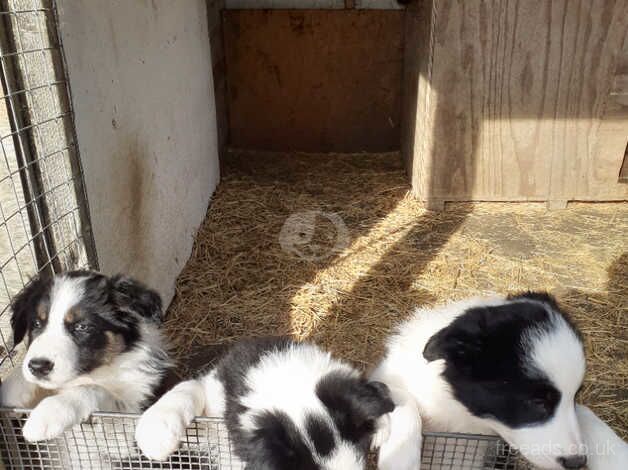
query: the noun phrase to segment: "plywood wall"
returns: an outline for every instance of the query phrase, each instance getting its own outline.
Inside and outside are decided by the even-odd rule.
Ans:
[[[205,0],[188,0],[182,8],[174,8],[171,0],[155,0],[151,2],[103,2],[63,0],[58,2],[61,34],[64,44],[76,118],[76,127],[100,268],[107,273],[125,272],[139,278],[160,292],[166,305],[173,296],[175,281],[190,254],[196,230],[205,216],[209,199],[219,180],[215,103],[210,56],[208,18]]]
[[[400,142],[401,89],[403,57],[403,11],[343,10],[228,10],[223,12],[229,100],[230,145],[239,148],[263,150],[290,150],[320,152],[390,151],[398,149]]]
[[[628,198],[628,185],[618,183],[628,132],[628,107],[617,98],[618,72],[628,25],[628,2],[624,0],[553,0],[481,1],[427,0],[413,5],[406,17],[406,68],[404,92],[404,118],[403,147],[416,195],[437,205],[448,200],[537,200],[560,206],[570,200],[611,200]]]

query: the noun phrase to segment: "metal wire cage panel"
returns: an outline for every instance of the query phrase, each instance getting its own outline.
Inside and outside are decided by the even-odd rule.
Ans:
[[[85,267],[97,268],[88,221],[88,211],[73,123],[73,116],[53,0],[0,0],[0,178],[0,376],[19,362],[19,353],[11,342],[9,303],[35,273],[45,271],[54,272]]]
[[[492,469],[515,470],[532,470],[505,442],[498,438],[493,436],[457,434],[451,433],[428,433],[424,435],[422,451],[422,469],[438,470],[463,469],[478,469],[485,470]]]
[[[121,470],[144,469],[193,470],[243,470],[244,466],[233,453],[224,422],[217,418],[197,418],[188,429],[179,449],[165,462],[152,461],[141,454],[135,444],[134,438],[137,415],[110,413],[95,413],[90,421],[76,426],[57,439],[31,444],[25,442],[22,436],[22,428],[28,416],[28,410],[15,410],[1,409],[0,414],[0,451],[6,470],[19,469],[62,470],[68,469]],[[457,470],[461,469],[478,470],[520,470],[529,469],[506,444],[497,437],[438,433],[428,433],[424,435],[421,468],[425,470]]]
[[[22,436],[22,428],[28,416],[28,410],[9,411],[4,409],[0,414],[0,451],[6,469],[44,469],[48,470],[85,469],[103,470],[107,469],[126,470],[136,469],[239,470],[244,468],[232,452],[226,428],[222,420],[215,418],[197,418],[189,428],[179,450],[172,455],[164,462],[152,461],[141,454],[135,444],[135,427],[138,416],[134,415],[114,413],[95,413],[88,422],[76,426],[57,439],[32,444],[25,442]]]

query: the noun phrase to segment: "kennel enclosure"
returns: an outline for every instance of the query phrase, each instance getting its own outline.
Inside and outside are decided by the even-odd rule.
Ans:
[[[0,106],[0,140],[2,144],[0,242],[2,374],[19,363],[19,352],[11,343],[9,301],[34,273],[86,267],[127,272],[158,288],[167,304],[174,296],[174,282],[191,252],[193,239],[232,147],[268,151],[368,152],[401,151],[415,197],[440,210],[449,201],[539,201],[557,209],[572,201],[626,201],[628,193],[625,176],[628,129],[628,25],[628,2],[617,0],[582,2],[540,0],[505,2],[434,0],[413,1],[406,10],[391,0],[319,0],[305,1],[187,0],[174,5],[166,0],[127,2],[7,0],[0,2],[0,55],[4,105]],[[133,449],[134,416],[103,413],[57,440],[29,445],[20,436],[25,414],[2,411],[0,445],[5,468],[209,468],[235,468],[222,423],[210,418],[197,420],[189,430],[183,448],[166,463],[148,462]],[[427,435],[423,450],[424,468],[521,468],[510,450],[494,437]]]

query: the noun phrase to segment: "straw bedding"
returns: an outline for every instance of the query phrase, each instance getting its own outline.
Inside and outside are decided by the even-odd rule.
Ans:
[[[189,262],[177,281],[175,298],[169,310],[166,325],[176,355],[186,367],[198,368],[231,342],[246,336],[288,334],[299,339],[311,339],[367,370],[377,361],[391,327],[406,317],[413,307],[482,294],[544,289],[554,294],[582,329],[587,344],[588,371],[581,397],[624,438],[628,436],[628,203],[570,205],[567,210],[547,211],[543,204],[453,204],[441,213],[427,211],[413,198],[398,154],[316,155],[231,152],[223,170],[223,178],[211,202],[207,216],[199,230]]]

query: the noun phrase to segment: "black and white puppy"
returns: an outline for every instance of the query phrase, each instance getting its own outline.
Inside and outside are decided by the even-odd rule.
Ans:
[[[414,470],[419,468],[420,449],[417,445],[421,430],[499,435],[537,467],[548,469],[582,469],[586,463],[583,447],[583,437],[577,416],[574,398],[582,383],[585,372],[585,357],[579,332],[549,294],[528,293],[522,295],[468,300],[433,309],[417,309],[409,321],[401,325],[389,340],[385,358],[374,372],[371,379],[387,383],[397,407],[391,415],[389,438],[380,448],[380,469]]]
[[[139,412],[149,405],[171,366],[164,348],[159,326],[162,320],[162,307],[159,295],[135,280],[122,276],[108,277],[92,271],[72,271],[49,278],[41,276],[33,279],[15,298],[12,305],[13,314],[11,320],[15,345],[26,338],[27,350],[21,368],[16,368],[0,387],[0,405],[9,407],[34,408],[23,428],[23,436],[30,442],[57,437],[66,429],[88,418],[93,411]]]
[[[236,454],[249,470],[356,470],[364,468],[372,438],[380,426],[380,418],[394,408],[385,385],[365,379],[352,367],[309,343],[297,343],[287,339],[267,338],[240,342],[232,347],[211,372],[199,379],[180,383],[145,412],[137,425],[136,440],[143,453],[153,459],[162,460],[176,450],[187,426],[197,415],[214,416],[224,418]]]

